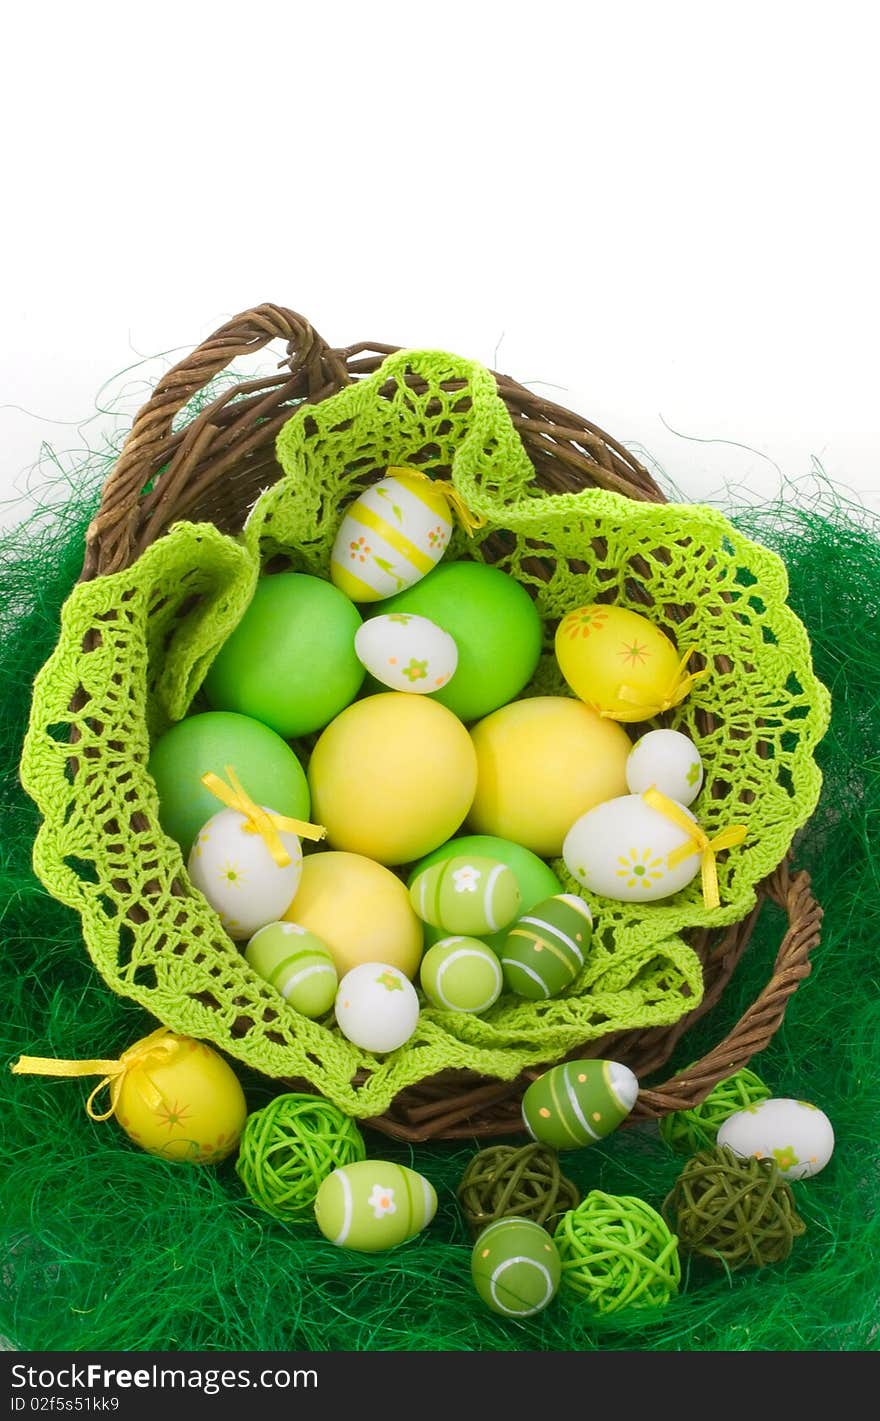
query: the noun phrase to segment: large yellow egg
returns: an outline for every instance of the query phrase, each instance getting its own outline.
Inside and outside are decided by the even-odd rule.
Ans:
[[[222,1160],[236,1148],[246,1120],[246,1103],[239,1081],[227,1062],[208,1045],[191,1038],[168,1033],[136,1060],[124,1075],[115,1113],[118,1122],[132,1140],[148,1152],[175,1161],[208,1164]]]
[[[516,842],[543,858],[560,856],[564,837],[580,815],[599,803],[626,793],[625,766],[632,745],[625,731],[612,721],[605,720],[581,702],[567,697],[538,697],[510,703],[486,717],[470,730],[478,761],[478,783],[468,825],[477,833],[494,835]]]
[[[556,657],[567,684],[584,703],[606,716],[622,722],[641,722],[675,703],[681,678],[679,672],[681,656],[672,641],[650,620],[626,608],[617,606],[592,605],[571,610],[559,623],[555,640]]]
[[[406,886],[388,869],[364,856],[345,852],[319,852],[306,856],[298,891],[285,917],[314,934],[328,947],[340,978],[360,963],[377,961],[397,968],[412,979],[422,958],[423,928],[412,907]]]
[[[462,823],[470,807],[476,784],[476,755],[467,731],[453,713],[433,700],[401,693],[373,695],[348,707],[322,733],[312,753],[308,771],[314,820],[327,828],[327,842],[333,848],[367,856],[385,865],[402,865],[424,856],[452,836]]]

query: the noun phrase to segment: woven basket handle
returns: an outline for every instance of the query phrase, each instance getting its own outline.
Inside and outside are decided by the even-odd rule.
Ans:
[[[304,317],[282,306],[263,304],[240,314],[222,326],[161,378],[147,403],[139,410],[119,458],[103,487],[99,510],[87,532],[83,579],[124,568],[152,537],[143,537],[143,524],[152,517],[159,500],[170,498],[196,463],[203,460],[218,431],[210,422],[210,406],[185,431],[154,496],[144,494],[166,457],[174,417],[198,391],[241,356],[256,354],[274,339],[287,343],[289,374],[266,382],[254,382],[253,388],[270,385],[277,401],[278,385],[290,385],[290,399],[307,399],[326,394],[329,385],[343,386],[350,380],[344,364]],[[222,406],[230,398],[228,393],[217,402]]]

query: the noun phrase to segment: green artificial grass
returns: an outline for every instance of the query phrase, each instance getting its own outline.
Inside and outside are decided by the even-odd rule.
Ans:
[[[0,1329],[15,1347],[30,1350],[586,1350],[876,1350],[880,1223],[876,1128],[880,1113],[879,878],[870,842],[880,806],[877,740],[880,724],[880,525],[827,487],[815,499],[794,498],[734,515],[744,532],[783,555],[791,574],[791,604],[811,632],[817,674],[833,693],[833,720],[818,756],[826,778],[820,807],[797,845],[796,864],[808,868],[827,915],[811,976],[792,999],[783,1027],[752,1066],[776,1094],[807,1098],[828,1112],[838,1137],[835,1155],[822,1175],[792,1186],[807,1232],[784,1264],[729,1276],[704,1262],[685,1263],[682,1292],[663,1310],[597,1316],[586,1302],[564,1294],[533,1320],[515,1321],[488,1313],[470,1283],[470,1233],[455,1201],[455,1188],[479,1142],[404,1147],[366,1127],[367,1154],[407,1163],[431,1178],[441,1201],[436,1219],[421,1237],[387,1255],[366,1256],[335,1249],[311,1225],[278,1223],[247,1199],[231,1159],[218,1168],[188,1168],[154,1159],[133,1146],[114,1122],[94,1124],[82,1108],[92,1082],[12,1076],[7,1067],[20,1053],[75,1058],[114,1056],[156,1024],[138,1008],[114,996],[92,969],[81,941],[78,917],[49,897],[29,867],[37,813],[19,787],[17,769],[33,677],[56,642],[59,608],[80,570],[84,534],[108,460],[92,460],[59,510],[39,515],[0,539],[0,999],[3,1003],[2,1118],[4,1144]],[[637,1195],[658,1208],[685,1163],[665,1148],[654,1126],[637,1126],[564,1158],[564,1170],[582,1189]],[[767,980],[785,922],[777,909],[765,908],[747,954],[720,1005],[684,1038],[671,1068],[694,1059],[725,1033]],[[274,1092],[270,1081],[240,1072],[251,1109],[264,1105]]]

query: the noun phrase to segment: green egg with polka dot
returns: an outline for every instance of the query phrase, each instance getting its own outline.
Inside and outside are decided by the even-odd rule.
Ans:
[[[584,965],[585,955],[592,938],[592,915],[585,901],[575,894],[560,894],[545,900],[518,919],[507,935],[500,953],[505,985],[509,990],[531,1000],[541,1000],[556,996],[573,982]]]
[[[441,939],[430,948],[421,961],[420,980],[422,988],[431,1003],[441,1009],[479,1014],[495,1003],[503,987],[501,966],[494,952],[478,939],[465,936],[452,936]]]
[[[559,1254],[551,1235],[538,1224],[528,1219],[512,1216],[493,1222],[478,1235],[472,1254],[471,1267],[473,1282],[482,1301],[496,1313],[511,1317],[527,1317],[540,1311],[552,1301],[558,1289],[561,1273]]]
[[[321,1184],[315,1203],[315,1217],[322,1234],[333,1244],[362,1252],[377,1252],[392,1248],[412,1238],[431,1222],[437,1209],[437,1198],[434,1188],[425,1177],[404,1166],[380,1160],[365,1160],[336,1169]]]
[[[312,932],[293,922],[275,921],[260,929],[250,938],[244,957],[255,973],[266,980],[302,1015],[314,1019],[325,1015],[333,1006],[338,984],[338,975],[332,956],[323,942]]]
[[[411,904],[421,920],[447,932],[478,936],[484,933],[499,931],[512,922],[519,908],[521,895],[516,875],[505,863],[484,857],[463,855],[453,857],[428,867],[415,878],[410,889]]]
[[[607,1136],[624,1120],[634,1106],[638,1093],[638,1081],[632,1071],[622,1063],[599,1060],[584,1060],[561,1064],[546,1072],[528,1087],[522,1099],[522,1117],[526,1128],[534,1140],[560,1150],[582,1148]]]

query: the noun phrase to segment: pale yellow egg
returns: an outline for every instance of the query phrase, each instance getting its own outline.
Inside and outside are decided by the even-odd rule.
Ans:
[[[479,765],[477,787],[468,822],[475,833],[495,835],[522,845],[544,859],[560,855],[564,838],[574,822],[596,804],[626,793],[625,766],[632,745],[625,731],[579,701],[566,697],[538,697],[512,702],[489,715],[470,730]]]
[[[286,917],[317,936],[328,947],[340,978],[360,963],[380,961],[413,978],[420,964],[423,942],[423,928],[412,907],[406,886],[388,869],[361,855],[344,852],[319,852],[305,856],[299,888]]]
[[[416,860],[446,842],[461,825],[471,805],[476,784],[476,754],[466,729],[450,710],[429,698],[396,692],[369,697],[348,707],[325,729],[314,748],[308,770],[314,819],[327,828],[327,842],[332,848],[364,855],[386,865],[402,865]]]

